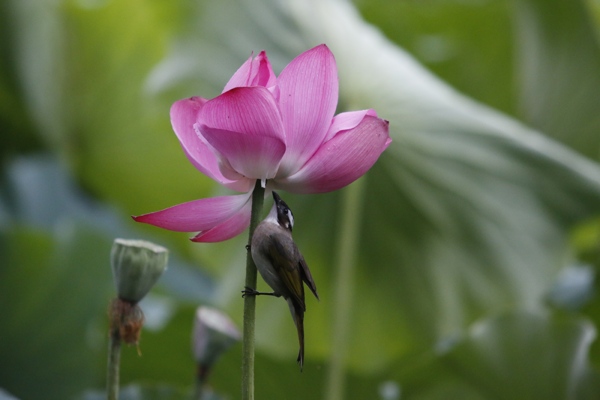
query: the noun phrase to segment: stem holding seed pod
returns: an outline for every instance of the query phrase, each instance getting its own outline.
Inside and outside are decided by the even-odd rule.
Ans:
[[[168,258],[168,249],[146,241],[136,240],[115,239],[111,253],[111,263],[114,281],[117,289],[117,297],[112,301],[109,310],[110,336],[107,378],[107,400],[117,400],[119,389],[119,374],[121,343],[138,345],[142,327],[144,322],[144,315],[138,304],[149,291],[166,269]]]

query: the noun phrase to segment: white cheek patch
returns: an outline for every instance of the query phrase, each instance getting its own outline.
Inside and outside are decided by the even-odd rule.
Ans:
[[[287,216],[290,223],[290,228],[293,228],[294,222],[294,218],[292,213],[291,210],[288,209],[287,212]]]

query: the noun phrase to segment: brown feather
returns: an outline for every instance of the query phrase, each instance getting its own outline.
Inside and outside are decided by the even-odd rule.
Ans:
[[[293,261],[297,259],[298,250],[291,237],[282,235],[274,236],[274,235],[269,236],[270,242],[268,258],[270,259],[272,264],[277,271],[287,293],[282,293],[284,297],[292,299],[304,312],[306,308],[302,275],[300,266]]]
[[[316,285],[313,279],[310,271],[307,264],[302,255],[300,255],[300,260],[299,264],[301,268],[300,269],[302,279],[306,284],[312,292],[317,299],[318,300],[320,300],[317,291]]]
[[[297,361],[302,372],[304,360],[304,327],[303,323],[304,315],[304,311],[295,305],[290,299],[288,302],[289,307],[292,314],[297,331],[299,343],[299,351]]]

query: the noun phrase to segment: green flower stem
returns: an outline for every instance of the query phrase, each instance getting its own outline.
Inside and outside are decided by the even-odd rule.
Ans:
[[[119,327],[111,329],[109,344],[108,366],[107,377],[107,396],[108,400],[117,400],[119,393],[119,372],[120,364],[121,342]]]
[[[325,399],[330,400],[342,400],[344,396],[344,372],[346,361],[346,356],[349,350],[349,338],[353,298],[354,272],[360,236],[360,220],[362,216],[363,192],[365,181],[364,177],[343,190],[343,201],[341,215],[341,223],[336,251],[335,271],[333,301],[333,312],[331,354],[331,363],[328,375]]]
[[[242,366],[242,400],[254,400],[254,360],[255,356],[254,352],[255,338],[255,296],[245,296],[244,301],[243,331]],[[252,206],[248,245],[250,245],[252,236],[261,219],[265,190],[261,185],[261,181],[257,180],[252,196]],[[257,283],[257,270],[249,250],[247,253],[245,286],[251,289],[256,289]]]

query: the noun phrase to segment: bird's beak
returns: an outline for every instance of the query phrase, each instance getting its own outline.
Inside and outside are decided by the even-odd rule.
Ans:
[[[280,204],[282,200],[278,194],[274,191],[272,192],[274,200],[277,204]]]

